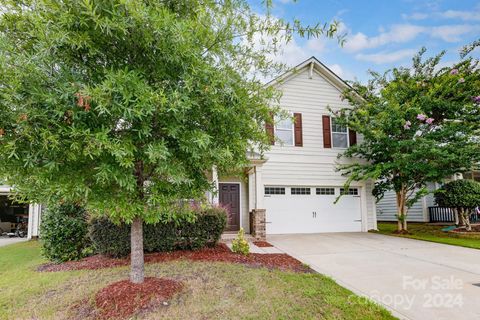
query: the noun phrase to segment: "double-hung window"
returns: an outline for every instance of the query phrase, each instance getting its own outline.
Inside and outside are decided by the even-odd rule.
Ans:
[[[335,148],[348,148],[349,144],[349,140],[348,129],[345,125],[341,124],[338,123],[336,119],[333,116],[331,119],[331,127],[332,143],[332,147]]]
[[[281,117],[276,117],[275,120],[275,131],[274,129],[276,140],[277,138],[279,144],[287,146],[293,146],[294,144],[294,128],[292,118],[283,116]]]

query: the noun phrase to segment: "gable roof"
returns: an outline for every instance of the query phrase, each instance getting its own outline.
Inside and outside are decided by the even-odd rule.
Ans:
[[[314,70],[321,74],[324,78],[341,91],[348,89],[352,89],[350,85],[347,83],[330,69],[316,58],[313,56],[308,59],[302,62],[288,71],[284,73],[276,78],[268,82],[266,85],[269,86],[278,84],[292,76],[299,73],[303,69],[308,68],[312,71]]]

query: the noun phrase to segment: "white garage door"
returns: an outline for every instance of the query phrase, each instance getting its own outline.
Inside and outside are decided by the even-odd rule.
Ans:
[[[361,231],[361,213],[360,188],[351,188],[348,190],[338,187],[297,187],[267,186],[265,189],[264,205],[266,210],[266,234],[309,233],[336,232],[356,232]],[[345,194],[335,205],[334,201],[341,191]]]

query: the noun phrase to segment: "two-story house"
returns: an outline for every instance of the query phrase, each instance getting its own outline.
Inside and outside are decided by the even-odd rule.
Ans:
[[[227,231],[232,232],[238,231],[242,227],[260,239],[269,234],[336,232],[365,232],[371,229],[376,229],[376,215],[375,200],[371,193],[372,183],[354,182],[348,190],[344,190],[343,186],[346,180],[336,169],[337,161],[359,161],[355,160],[337,159],[337,155],[361,138],[356,133],[337,123],[329,111],[328,106],[334,110],[350,106],[341,97],[342,91],[349,87],[343,80],[315,58],[312,57],[268,84],[276,87],[283,92],[280,102],[281,107],[293,116],[286,119],[276,119],[275,124],[266,128],[269,134],[273,136],[271,149],[262,157],[251,153],[251,164],[242,177],[221,177],[213,170],[212,179],[215,183],[218,191],[210,194],[211,201],[229,207],[229,213]],[[38,228],[41,218],[40,206],[34,204],[25,207],[21,217],[28,215],[29,237],[36,237],[39,233]],[[341,192],[346,194],[336,203],[334,202]],[[8,193],[9,188],[5,187],[4,194]]]
[[[371,229],[376,229],[376,215],[375,200],[372,194],[372,183],[354,182],[347,191],[342,187],[347,179],[336,170],[336,164],[340,161],[359,161],[352,159],[338,159],[337,155],[361,138],[356,133],[337,123],[329,111],[328,106],[334,110],[350,106],[347,101],[342,100],[341,94],[348,86],[343,80],[315,58],[312,57],[268,84],[275,86],[283,93],[280,102],[281,108],[291,114],[292,118],[276,119],[275,124],[266,128],[267,132],[276,137],[270,149],[263,158],[252,155],[251,167],[246,170],[245,177],[218,177],[214,172],[213,179],[218,186],[218,192],[212,200],[228,207],[230,211],[227,231],[237,231],[240,227],[260,238],[271,234],[338,232],[365,232]],[[336,204],[335,200],[340,193],[344,194]]]

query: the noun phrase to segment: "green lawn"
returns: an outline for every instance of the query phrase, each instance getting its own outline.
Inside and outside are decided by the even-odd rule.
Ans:
[[[167,277],[182,281],[185,285],[183,292],[176,296],[168,307],[162,306],[137,316],[137,319],[395,319],[387,311],[372,303],[360,299],[328,278],[318,274],[299,274],[248,267],[236,264],[177,261],[165,263],[146,265],[147,276]],[[78,308],[72,308],[74,304],[86,306],[92,303],[94,294],[101,288],[112,282],[127,278],[129,270],[125,267],[94,271],[76,271],[49,273],[41,273],[34,271],[38,265],[45,262],[40,255],[40,248],[38,242],[25,242],[0,248],[0,319],[88,319],[89,313],[79,313]]]
[[[380,233],[387,235],[391,235],[421,240],[466,247],[471,248],[480,249],[480,235],[465,235],[448,232],[444,232],[440,230],[446,226],[433,225],[422,223],[408,223],[408,231],[412,234],[402,235],[392,234],[396,230],[397,224],[395,223],[378,223],[379,234]]]

